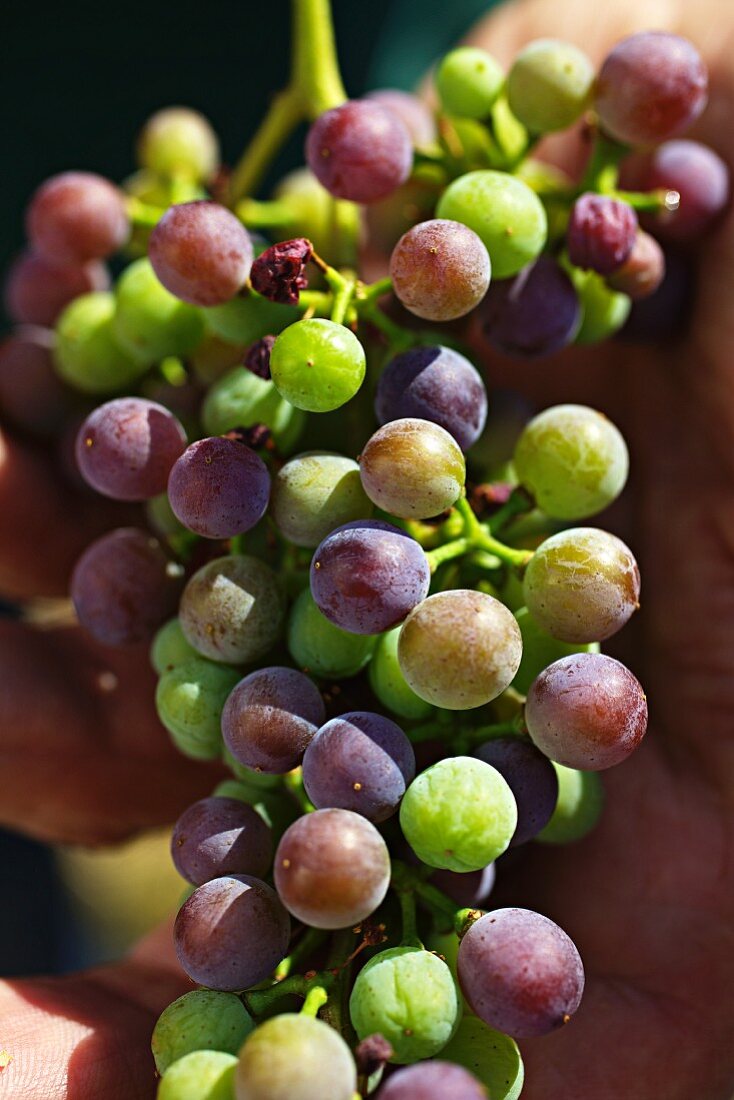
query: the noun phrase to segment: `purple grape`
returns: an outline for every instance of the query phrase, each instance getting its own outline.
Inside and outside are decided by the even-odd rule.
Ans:
[[[371,203],[384,198],[406,181],[412,168],[413,152],[410,133],[403,122],[394,112],[375,102],[366,99],[347,102],[320,115],[310,128],[306,142],[306,160],[311,170],[326,190],[336,197],[360,203]]]
[[[463,451],[467,451],[483,432],[487,415],[487,394],[479,372],[464,356],[450,348],[436,345],[414,348],[397,356],[388,362],[378,381],[375,402],[376,415],[381,426],[390,421],[406,418],[419,418],[438,424],[453,436]]]
[[[210,437],[198,441],[189,446],[173,465],[168,482],[168,495],[173,512],[183,525],[200,536],[216,539],[226,539],[248,531],[258,523],[267,509],[270,492],[270,477],[266,466],[257,454],[245,444],[233,439]]]
[[[390,261],[390,274],[395,295],[404,307],[420,318],[438,322],[453,320],[468,314],[485,296],[490,283],[491,265],[486,247],[475,232],[460,222],[437,218],[416,224],[402,236],[393,249]]]
[[[5,339],[0,346],[0,415],[17,427],[34,435],[53,435],[59,432],[71,407],[70,393],[61,381],[55,369],[51,349],[50,333],[38,328],[24,327]]]
[[[52,177],[44,182],[32,196],[26,212],[26,228],[29,239],[36,251],[53,263],[76,264],[106,257],[118,250],[128,239],[130,228],[122,192],[110,182],[102,177],[91,173],[70,171]]]
[[[180,299],[194,305],[209,307],[223,304],[233,298],[245,283],[252,265],[253,249],[250,236],[233,213],[215,202],[202,200],[171,206],[157,224],[151,235],[149,243],[149,258],[158,278],[166,289]]]
[[[277,849],[274,864],[274,878],[277,891],[287,909],[300,920],[312,927],[333,930],[354,926],[373,913],[383,900],[390,882],[390,860],[387,846],[377,829],[362,815],[338,808],[317,810],[298,819],[286,830]]]
[[[343,525],[334,531],[317,547],[312,560],[310,578],[312,595],[321,612],[335,625],[354,634],[373,634],[380,633],[400,623],[415,606],[426,597],[430,582],[430,572],[428,562],[419,544],[403,531],[386,523],[366,520]]]
[[[378,103],[396,115],[403,123],[409,132],[413,145],[418,148],[430,146],[437,140],[437,129],[434,117],[424,100],[415,95],[398,89],[387,88],[370,91],[365,98]]]
[[[626,202],[587,191],[579,197],[572,208],[566,238],[569,258],[574,265],[586,270],[591,269],[602,275],[609,275],[623,265],[632,251],[637,231],[638,221],[635,211]]]
[[[556,772],[551,762],[529,741],[514,737],[504,737],[490,740],[478,748],[474,755],[497,769],[508,784],[516,801],[518,818],[516,829],[511,842],[511,846],[522,844],[532,839],[549,821],[555,808],[558,796],[558,781]]]
[[[505,908],[487,913],[472,925],[460,942],[457,965],[459,983],[472,1011],[491,1027],[519,1039],[547,1034],[568,1022],[579,1006],[584,986],[584,971],[580,956],[573,942],[560,927],[546,917],[527,909]]]
[[[665,277],[665,258],[662,248],[652,236],[642,230],[638,230],[631,253],[623,265],[607,278],[607,285],[613,289],[625,293],[635,301],[643,300],[656,292]]]
[[[303,673],[290,668],[274,666],[252,672],[237,684],[227,700],[222,715],[222,731],[226,746],[238,762],[250,768],[272,774],[283,774],[299,765],[307,748],[325,719],[324,701],[314,683]]]
[[[659,189],[677,191],[681,199],[677,209],[650,216],[645,222],[663,241],[695,242],[714,225],[728,204],[730,191],[729,169],[724,161],[710,148],[692,140],[674,140],[665,143],[650,153],[632,157],[623,163],[620,175],[620,186],[643,191]]]
[[[152,401],[136,397],[123,397],[108,402],[95,409],[82,424],[77,435],[75,450],[77,465],[85,481],[99,493],[117,500],[142,501],[158,495],[165,490],[170,470],[186,445],[186,434],[178,419],[166,408]]]
[[[42,255],[29,249],[18,257],[11,266],[6,278],[4,294],[6,309],[9,316],[15,323],[52,326],[64,308],[75,298],[87,293],[107,290],[109,286],[109,276],[105,266],[96,260],[85,263],[52,263]]]
[[[124,645],[148,639],[163,622],[175,614],[181,587],[178,567],[173,567],[157,540],[144,531],[134,528],[120,528],[106,534],[89,545],[76,564],[71,581],[71,597],[80,624],[101,643],[111,645]]]
[[[647,298],[634,302],[628,319],[620,334],[622,338],[630,341],[653,342],[673,337],[683,329],[690,314],[693,298],[693,270],[686,258],[676,252],[666,250],[664,254],[665,264],[665,273],[659,287]]]
[[[179,874],[193,884],[200,885],[213,879],[232,874],[247,874],[260,878],[265,876],[270,868],[273,852],[272,834],[270,828],[252,806],[238,799],[223,797],[209,797],[198,801],[186,809],[174,826],[171,842],[171,851],[173,862]]]
[[[436,1060],[429,1060],[400,1069],[387,1080],[377,1095],[377,1100],[459,1100],[487,1100],[487,1092],[479,1080],[467,1070],[457,1064]]]
[[[519,358],[537,358],[552,354],[571,343],[580,324],[581,312],[578,296],[569,277],[552,257],[542,256],[512,279],[493,282],[482,306],[483,330],[488,341],[497,351]]]
[[[706,66],[693,44],[684,38],[666,32],[648,31],[632,35],[619,42],[604,60],[596,84],[596,107],[603,129],[619,142],[635,146],[656,144],[676,135],[685,129],[701,114],[707,101],[708,81]]]
[[[576,769],[593,771],[605,769],[621,762],[638,746],[646,730],[648,709],[645,694],[638,680],[622,663],[604,654],[580,653],[565,657],[548,666],[534,681],[527,696],[525,718],[530,735],[540,751],[559,764]]]
[[[307,748],[303,761],[303,781],[310,800],[319,808],[335,807],[354,811],[374,822],[384,821],[396,811],[407,786],[415,776],[415,756],[412,746],[402,729],[390,719],[372,712],[348,712],[326,723],[318,732]]]
[[[490,895],[494,886],[496,875],[495,864],[491,863],[481,870],[470,872],[458,872],[445,869],[437,869],[429,877],[429,881],[446,894],[460,907],[474,907],[484,902]]]
[[[257,878],[245,875],[230,875],[214,879],[198,887],[178,912],[174,928],[174,943],[179,962],[192,981],[211,989],[227,992],[246,989],[266,979],[286,954],[290,937],[290,919],[274,890]]]

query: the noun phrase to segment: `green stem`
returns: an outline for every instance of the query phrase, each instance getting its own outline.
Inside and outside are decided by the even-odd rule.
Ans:
[[[495,534],[517,516],[532,511],[535,505],[531,497],[521,488],[516,488],[510,495],[507,501],[486,521],[485,526],[491,534]]]
[[[274,157],[303,117],[303,104],[295,88],[289,87],[274,98],[266,115],[232,174],[229,185],[230,203],[235,204],[245,195],[249,195],[255,191]]]
[[[133,228],[148,229],[154,228],[167,210],[163,208],[145,203],[133,196],[129,196],[126,201],[126,206],[128,217]]]
[[[336,323],[343,324],[354,293],[356,281],[353,277],[344,277],[340,276],[341,285],[334,290],[334,294],[331,313],[331,320]]]
[[[364,303],[357,303],[360,318],[368,321],[386,336],[392,352],[396,353],[407,350],[421,338],[404,329],[393,321],[371,300]]]
[[[481,534],[477,540],[478,547],[490,552],[506,564],[518,570],[523,571],[533,556],[533,551],[512,548],[495,538],[483,527]]]
[[[579,188],[579,194],[588,191],[596,191],[606,195],[614,190],[617,182],[619,163],[628,152],[628,148],[597,132],[591,156]]]
[[[326,1004],[329,995],[323,986],[318,985],[311,988],[307,994],[299,1015],[303,1016],[315,1018],[322,1007]]]
[[[358,308],[365,303],[373,302],[392,291],[392,279],[389,277],[385,277],[370,284],[361,284],[359,285],[355,296],[357,300]]]
[[[419,899],[424,902],[427,906],[453,926],[457,908],[456,903],[439,889],[427,882],[421,881],[416,884],[415,891]]]
[[[677,191],[665,189],[660,189],[649,192],[636,192],[617,190],[613,191],[613,197],[622,200],[637,211],[644,213],[658,213],[675,211],[680,206],[680,195]]]
[[[286,789],[296,801],[301,809],[302,813],[311,813],[315,808],[308,798],[305,789],[301,769],[297,768],[283,776],[283,783]]]
[[[323,112],[339,105],[347,98],[339,69],[329,0],[292,0],[292,46],[293,56],[291,85],[301,97],[305,117],[313,119]]]
[[[238,218],[247,226],[251,228],[276,228],[293,224],[293,212],[285,201],[277,200],[263,201],[247,198],[237,204],[235,211]]]
[[[426,552],[426,557],[428,561],[431,574],[434,574],[441,565],[445,562],[465,555],[475,548],[473,540],[466,538],[458,538]]]
[[[423,944],[417,934],[416,915],[416,904],[415,889],[401,889],[396,891],[401,908],[402,926],[402,935],[401,946],[418,947],[422,948]]]
[[[289,976],[293,970],[297,969],[303,961],[307,960],[312,953],[316,951],[326,938],[326,933],[319,929],[309,928],[303,935],[290,954],[283,959],[276,970],[274,976],[276,980],[280,982]]]

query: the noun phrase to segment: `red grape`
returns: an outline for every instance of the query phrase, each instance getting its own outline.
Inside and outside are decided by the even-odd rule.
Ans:
[[[174,865],[182,876],[196,886],[227,874],[246,874],[261,877],[268,872],[273,855],[271,829],[253,807],[238,799],[223,797],[209,797],[196,802],[181,815],[174,826],[171,842],[171,852]]]
[[[209,307],[223,304],[233,298],[245,283],[252,265],[253,249],[250,236],[234,214],[214,201],[202,200],[171,206],[150,235],[149,257],[158,279],[173,295],[190,304]]]
[[[6,309],[9,316],[15,323],[52,326],[66,305],[80,295],[95,291],[107,290],[109,286],[109,276],[105,267],[99,261],[90,261],[85,264],[51,262],[39,253],[29,250],[19,255],[11,266],[6,279],[4,292]]]
[[[32,197],[26,212],[26,227],[29,239],[36,250],[52,263],[75,264],[106,257],[121,248],[128,238],[130,229],[123,196],[117,187],[102,177],[91,173],[70,171],[51,177],[38,188]]]
[[[410,312],[423,319],[443,322],[465,316],[480,302],[489,288],[491,268],[489,255],[482,241],[474,231],[461,223],[445,219],[435,219],[417,224],[405,233],[396,244],[390,259],[390,274],[396,296]]]
[[[588,192],[579,197],[572,208],[567,233],[568,255],[571,263],[583,269],[591,269],[602,275],[610,274],[619,268],[628,258],[635,242],[638,222],[635,211],[625,202],[610,197]]]
[[[224,539],[246,532],[256,525],[266,511],[270,493],[270,476],[262,459],[244,443],[231,439],[211,437],[196,442],[189,446],[173,465],[168,483],[168,495],[174,514],[188,529],[207,538]]]

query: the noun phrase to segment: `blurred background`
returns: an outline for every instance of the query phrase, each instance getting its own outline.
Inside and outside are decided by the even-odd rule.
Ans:
[[[275,91],[285,83],[289,60],[289,0],[223,2],[210,0],[204,8],[193,0],[137,6],[100,4],[94,0],[72,0],[42,15],[36,6],[13,0],[4,9],[0,67],[0,102],[4,103],[3,139],[5,166],[1,179],[0,259],[3,270],[23,242],[23,211],[30,193],[44,178],[67,169],[87,169],[120,181],[134,170],[134,143],[137,132],[150,113],[163,106],[187,104],[203,112],[218,130],[227,164],[236,161]],[[0,976],[58,973],[118,956],[135,938],[173,910],[185,886],[170,864],[167,832],[142,836],[119,848],[95,851],[53,850],[13,834],[0,832],[0,865],[4,869],[0,911]],[[491,0],[450,0],[333,0],[338,45],[347,92],[353,97],[377,87],[412,88],[424,72],[493,5]],[[302,133],[286,148],[269,181],[302,162]],[[0,613],[14,613],[0,603]]]

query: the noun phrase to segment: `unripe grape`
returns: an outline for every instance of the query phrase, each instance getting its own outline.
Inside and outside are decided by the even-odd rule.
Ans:
[[[342,406],[357,393],[365,376],[366,364],[364,349],[355,335],[344,326],[323,318],[314,318],[300,321],[288,327],[279,335],[271,352],[270,367],[273,381],[279,392],[295,407],[313,412],[327,412]]]
[[[518,119],[533,133],[544,133],[566,129],[579,118],[589,103],[594,77],[594,68],[586,54],[571,43],[550,39],[538,39],[525,46],[515,59],[509,73],[507,85],[509,105]]]
[[[447,113],[466,118],[479,119],[487,118],[504,85],[504,72],[493,56],[486,51],[475,47],[459,47],[446,54],[438,67],[435,79],[441,104]]]
[[[207,119],[197,111],[183,107],[170,107],[159,110],[148,119],[139,135],[137,153],[140,165],[163,177],[185,177],[197,182],[206,182],[213,176],[219,164],[219,145],[216,135]]]
[[[405,518],[423,519],[438,515],[453,505],[461,493],[466,475],[465,461],[462,451],[451,435],[437,424],[414,418],[407,418],[389,422],[371,436],[360,456],[360,476],[367,495],[376,505],[393,515]]]

